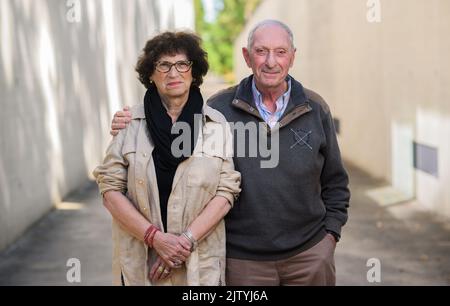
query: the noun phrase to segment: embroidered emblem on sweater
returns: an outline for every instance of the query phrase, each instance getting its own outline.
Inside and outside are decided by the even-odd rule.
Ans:
[[[295,129],[291,129],[292,134],[293,132],[294,139],[294,143],[291,147],[291,149],[293,149],[297,146],[303,147],[304,146],[308,147],[311,150],[313,150],[312,146],[310,145],[310,141],[312,133],[312,131],[307,132],[300,129],[294,130]]]

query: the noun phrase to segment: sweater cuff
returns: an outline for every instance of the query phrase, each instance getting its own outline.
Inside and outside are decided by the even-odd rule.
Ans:
[[[337,219],[332,217],[327,217],[325,220],[325,228],[327,232],[330,232],[335,234],[336,235],[340,238],[341,234],[342,223]]]

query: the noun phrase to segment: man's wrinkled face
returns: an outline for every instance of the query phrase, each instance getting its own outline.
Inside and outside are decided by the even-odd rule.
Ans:
[[[256,84],[258,89],[262,91],[267,90],[275,90],[285,86],[285,80],[289,73],[290,68],[293,66],[296,51],[292,44],[288,34],[285,29],[278,25],[265,25],[258,29],[254,34],[253,43],[250,49],[244,48],[243,54],[247,64],[253,71]]]

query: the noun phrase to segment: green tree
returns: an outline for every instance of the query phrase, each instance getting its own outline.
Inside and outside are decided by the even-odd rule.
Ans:
[[[194,0],[195,20],[195,26],[196,32],[200,34],[201,35],[204,31],[205,26],[205,22],[204,17],[205,19],[204,8],[202,2],[202,0]]]
[[[201,0],[194,0],[197,15],[196,18],[196,29],[203,39],[205,49],[207,50],[210,65],[212,71],[226,77],[229,81],[233,81],[233,62],[234,64],[233,54],[234,42],[241,32],[252,13],[261,0],[222,0],[222,9],[213,23],[208,23],[204,21],[204,12]]]

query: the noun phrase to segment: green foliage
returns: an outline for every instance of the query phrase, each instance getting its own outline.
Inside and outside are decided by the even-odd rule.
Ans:
[[[202,38],[204,42],[204,46],[208,53],[208,57],[212,72],[229,77],[232,75],[234,62],[233,55],[234,42],[241,32],[251,14],[260,2],[260,0],[221,0],[223,3],[223,8],[219,13],[214,23],[208,23],[204,21],[204,12],[201,0],[194,0],[196,14],[196,30]]]
[[[204,20],[204,9],[202,4],[202,0],[194,0],[195,20],[195,26],[197,33],[201,34],[204,30],[205,21]]]

